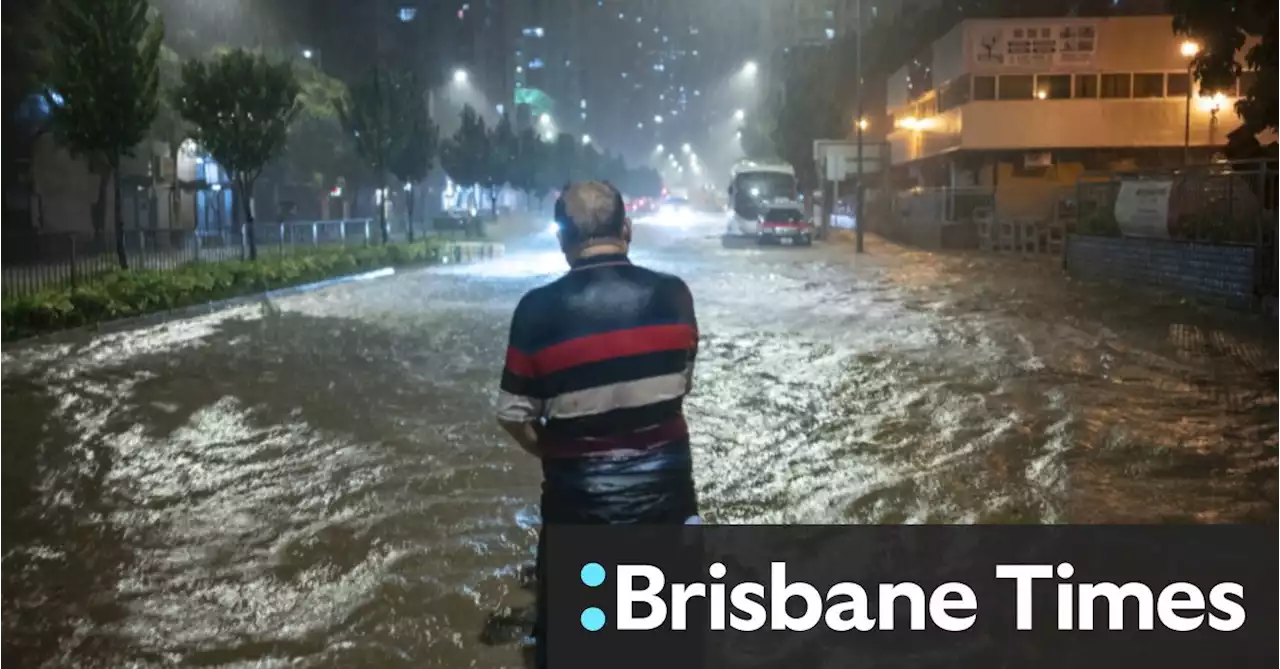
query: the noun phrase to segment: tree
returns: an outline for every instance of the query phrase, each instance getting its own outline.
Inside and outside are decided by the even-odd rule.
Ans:
[[[498,123],[489,134],[487,156],[488,164],[484,176],[483,183],[488,192],[492,211],[496,218],[497,212],[496,204],[498,192],[503,186],[511,181],[519,148],[517,139],[508,116],[504,114]]]
[[[158,112],[159,53],[163,37],[163,19],[148,17],[149,5],[146,0],[55,0],[50,9],[47,90],[45,94],[52,111],[51,123],[56,137],[76,156],[104,164],[114,179],[115,246],[120,266],[127,269],[121,198],[120,163],[146,136]]]
[[[1187,36],[1198,42],[1201,48],[1193,60],[1194,73],[1204,90],[1219,90],[1232,88],[1246,69],[1255,73],[1247,90],[1243,90],[1235,108],[1242,120],[1242,125],[1228,135],[1227,155],[1232,158],[1250,158],[1276,155],[1276,143],[1263,147],[1256,137],[1265,131],[1277,129],[1277,80],[1277,3],[1265,0],[1174,0],[1174,33]],[[1244,53],[1245,68],[1238,62],[1237,55],[1250,37],[1260,39]]]
[[[300,111],[291,126],[281,160],[277,163],[281,169],[280,180],[297,184],[305,184],[314,190],[320,198],[327,199],[331,189],[338,185],[339,176],[353,181],[357,174],[364,178],[370,172],[348,141],[338,113],[339,104],[348,94],[348,88],[340,81],[327,75],[308,60],[294,60],[294,71],[300,86]]]
[[[577,178],[580,167],[580,146],[578,141],[574,136],[567,133],[560,133],[556,138],[551,148],[549,166],[553,173],[558,173],[560,182],[556,187],[573,181]]]
[[[547,156],[546,146],[537,133],[531,128],[524,128],[516,138],[516,148],[511,165],[508,180],[512,187],[523,192],[531,202],[535,197],[540,201],[545,192],[538,196],[539,172],[543,169]]]
[[[169,191],[167,199],[168,215],[172,225],[177,220],[180,197],[178,174],[176,168],[182,143],[188,136],[189,128],[174,105],[170,92],[176,89],[180,82],[181,74],[181,58],[171,49],[162,45],[160,50],[159,65],[159,87],[160,91],[157,115],[151,129],[151,138],[165,144],[168,157],[174,167],[171,179],[168,185]]]
[[[440,161],[442,167],[453,182],[461,186],[476,186],[482,182],[489,167],[489,139],[484,121],[471,106],[467,105],[462,109],[460,125],[454,135],[444,142],[441,148]]]
[[[236,48],[209,61],[190,60],[183,65],[180,85],[172,94],[174,104],[183,118],[191,124],[195,141],[207,151],[232,178],[240,197],[247,226],[250,259],[256,259],[257,252],[252,201],[254,185],[266,164],[281,153],[287,141],[289,126],[300,110],[298,81],[288,62],[274,63],[262,55]]]
[[[388,164],[388,170],[409,188],[406,211],[409,242],[414,240],[413,214],[416,197],[416,188],[428,175],[434,162],[439,141],[439,128],[430,118],[423,94],[419,93],[404,101],[410,106],[405,111],[403,128],[404,134],[402,140],[391,154]]]
[[[376,65],[366,77],[356,84],[338,106],[338,112],[344,126],[355,142],[357,152],[376,173],[379,205],[379,225],[383,245],[390,239],[386,217],[387,194],[386,177],[391,159],[405,150],[419,117],[426,116],[423,92],[416,84],[411,73],[399,71],[384,72],[382,67]]]

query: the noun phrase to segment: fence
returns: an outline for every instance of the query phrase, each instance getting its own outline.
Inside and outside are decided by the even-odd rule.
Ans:
[[[978,227],[982,221],[987,220],[994,209],[994,191],[989,188],[916,188],[899,192],[894,197],[888,223],[881,228],[882,234],[897,241],[926,248],[972,248],[977,246]]]
[[[1134,265],[1134,258],[1143,257],[1142,263],[1159,268],[1160,284],[1172,283],[1174,274],[1202,283],[1195,292],[1228,292],[1234,296],[1251,297],[1256,305],[1274,305],[1277,291],[1277,171],[1274,163],[1263,161],[1237,161],[1195,166],[1174,170],[1084,175],[1072,192],[1064,193],[1054,211],[1072,237],[1067,266],[1083,269],[1093,263],[1085,254],[1107,253],[1115,262],[1103,262],[1099,266]],[[1141,236],[1124,233],[1130,221],[1117,218],[1117,205],[1124,184],[1136,181],[1158,184],[1169,193],[1166,201],[1161,195],[1142,207],[1153,230]],[[1230,280],[1224,279],[1224,263],[1244,264]],[[1110,273],[1134,272],[1133,267],[1116,267]],[[1240,291],[1240,280],[1252,285],[1252,290]],[[1122,278],[1137,278],[1126,274]]]
[[[91,283],[97,278],[120,268],[113,233],[109,232],[100,240],[86,233],[49,233],[5,236],[3,243],[4,261],[0,276],[4,297],[17,297],[50,288],[69,287]],[[170,270],[192,263],[245,259],[249,256],[244,225],[239,228],[220,231],[173,230],[126,230],[124,237],[125,254],[131,269]],[[254,230],[259,257],[305,253],[318,246],[365,245],[379,242],[381,233],[373,219],[256,224]]]

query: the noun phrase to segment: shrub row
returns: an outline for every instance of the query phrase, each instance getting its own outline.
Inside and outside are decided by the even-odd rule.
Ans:
[[[73,288],[50,289],[19,298],[5,299],[0,311],[0,320],[5,341],[122,318],[147,314],[312,282],[388,266],[403,266],[436,262],[440,259],[441,245],[434,240],[411,243],[355,248],[320,248],[310,254],[243,261],[230,261],[189,264],[173,270],[120,270],[96,278],[93,283]]]

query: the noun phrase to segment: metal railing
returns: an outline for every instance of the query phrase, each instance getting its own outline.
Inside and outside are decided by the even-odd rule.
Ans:
[[[1142,180],[1170,183],[1163,237],[1175,241],[1249,246],[1255,249],[1254,283],[1256,296],[1261,300],[1274,302],[1277,291],[1277,198],[1280,191],[1280,173],[1274,160],[1249,160],[1196,165],[1178,169],[1117,173],[1090,173],[1083,175],[1073,191],[1062,192],[1055,207],[1055,215],[1073,234],[1118,237],[1125,235],[1115,213],[1123,183]]]
[[[6,234],[3,243],[3,266],[0,270],[0,287],[5,298],[27,295],[46,289],[74,287],[91,284],[120,268],[113,232],[109,231],[101,237],[81,232]],[[193,263],[248,259],[249,255],[245,225],[235,228],[217,231],[164,229],[150,230],[126,230],[124,237],[125,254],[130,269],[167,271]],[[371,219],[255,224],[254,232],[259,258],[305,253],[322,246],[365,245],[380,243],[381,236],[377,223]],[[403,233],[397,229],[392,236],[398,240]]]

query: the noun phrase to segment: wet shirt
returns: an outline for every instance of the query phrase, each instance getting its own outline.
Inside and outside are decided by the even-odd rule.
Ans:
[[[565,277],[525,294],[514,313],[500,391],[498,417],[511,422],[531,421],[537,424],[547,489],[607,497],[612,489],[638,485],[664,486],[665,472],[679,471],[680,485],[691,485],[688,430],[683,413],[683,400],[690,388],[699,335],[690,292],[681,279],[634,265],[623,255],[601,255],[578,260]]]

